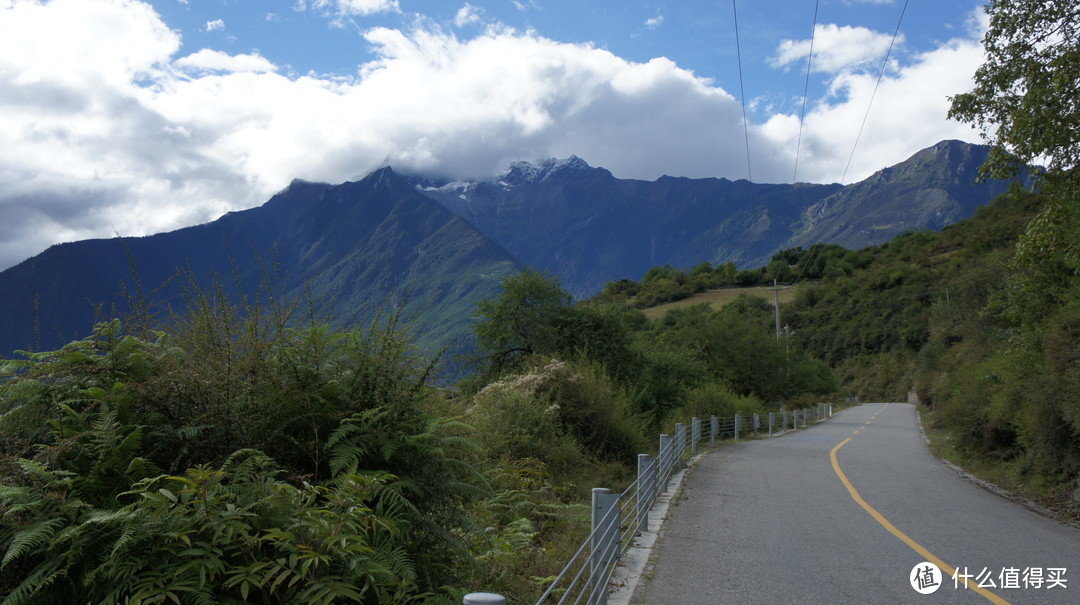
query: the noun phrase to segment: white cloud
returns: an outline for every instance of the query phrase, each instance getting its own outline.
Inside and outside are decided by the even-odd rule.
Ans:
[[[743,177],[746,165],[740,105],[728,92],[663,58],[637,64],[590,45],[559,43],[536,34],[495,27],[467,40],[439,30],[369,29],[364,38],[378,53],[353,79],[285,75],[259,53],[232,55],[211,48],[180,56],[180,39],[147,4],[133,0],[57,0],[0,4],[0,216],[0,269],[59,241],[99,236],[147,234],[215,218],[225,211],[256,206],[295,177],[333,182],[359,178],[389,157],[395,168],[467,177],[493,175],[512,160],[576,154],[623,177],[652,179],[662,175]],[[945,96],[967,89],[982,55],[977,41],[960,38],[889,73],[880,90],[848,180],[854,180],[949,136],[973,139],[963,127],[944,124]],[[806,117],[800,180],[838,180],[874,82],[872,77],[846,71],[833,75],[833,94],[817,102]],[[784,182],[790,179],[798,117],[779,115],[750,129],[754,177],[760,181]]]
[[[846,72],[836,75],[830,84],[832,94],[815,105],[806,115],[798,180],[823,182],[840,181],[868,107],[870,111],[844,183],[855,182],[886,166],[902,161],[916,151],[944,139],[978,140],[975,131],[968,126],[945,120],[949,106],[948,97],[972,89],[974,71],[986,59],[981,44],[975,39],[954,39],[933,50],[915,55],[909,64],[885,75],[875,96],[874,94],[878,74]],[[798,116],[775,115],[765,125],[766,134],[774,148],[793,148],[798,131]]]
[[[835,73],[876,63],[879,65],[889,48],[892,38],[891,34],[877,32],[863,27],[841,26],[834,24],[818,24],[815,28],[811,69],[816,72]],[[794,63],[804,63],[811,50],[811,40],[783,40],[777,49],[776,54],[768,63],[774,67],[790,67]],[[901,45],[905,39],[902,34],[897,37],[896,44]]]
[[[664,19],[664,15],[657,15],[646,20],[644,24],[646,28],[653,29],[658,28],[663,23]]]
[[[454,22],[457,27],[464,27],[468,25],[481,22],[481,16],[483,9],[467,3],[460,9],[459,9],[455,16]]]
[[[399,4],[398,0],[338,0],[339,10],[346,14],[367,15],[382,12],[396,12],[400,10]]]
[[[204,48],[192,54],[176,60],[174,64],[180,68],[210,71],[241,72],[269,72],[276,71],[277,67],[271,62],[257,53],[253,54],[246,54],[232,55],[219,51]]]
[[[341,15],[349,16],[354,15],[369,15],[384,12],[400,12],[399,0],[297,0],[293,10],[302,11],[309,8],[322,12],[336,12]]]
[[[208,21],[206,24],[205,29],[207,32],[220,30],[224,30],[225,24],[222,19],[215,19],[217,20]]]

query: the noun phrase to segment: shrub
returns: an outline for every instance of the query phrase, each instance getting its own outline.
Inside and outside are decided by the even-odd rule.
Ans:
[[[574,365],[552,359],[542,365],[536,363],[529,373],[509,377],[486,387],[477,397],[482,414],[497,415],[510,435],[519,434],[522,429],[504,423],[523,421],[533,422],[542,435],[532,435],[541,438],[542,447],[548,447],[543,438],[555,438],[556,444],[560,434],[570,435],[589,454],[603,460],[629,461],[644,447],[642,426],[632,416],[627,396],[605,375],[597,364],[581,361]]]
[[[686,397],[686,403],[678,410],[677,415],[685,419],[694,417],[705,418],[714,415],[720,417],[728,417],[738,414],[749,415],[755,413],[767,413],[764,405],[758,398],[747,395],[738,395],[728,386],[721,383],[709,382],[689,390]]]
[[[244,601],[326,603],[341,602],[376,603],[415,596],[415,569],[406,551],[402,520],[410,504],[385,484],[393,477],[386,475],[341,475],[326,486],[294,486],[274,478],[282,471],[261,453],[242,450],[217,469],[202,467],[190,469],[181,476],[159,476],[138,481],[119,497],[129,503],[117,509],[101,509],[79,500],[73,474],[50,471],[29,461],[22,466],[35,482],[33,486],[7,487],[0,491],[0,505],[8,532],[3,567],[27,561],[31,569],[6,596],[5,603],[50,602],[91,602],[95,603],[154,602],[195,603]]]

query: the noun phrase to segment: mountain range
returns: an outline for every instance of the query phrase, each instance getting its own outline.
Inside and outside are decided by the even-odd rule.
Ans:
[[[182,309],[191,301],[193,286],[215,297],[218,283],[233,301],[270,292],[279,300],[328,302],[332,320],[342,324],[362,323],[377,313],[398,310],[427,348],[453,346],[466,331],[475,303],[498,294],[501,278],[519,267],[511,255],[469,224],[415,190],[388,168],[383,168],[358,181],[335,185],[295,181],[258,208],[229,213],[210,223],[145,237],[88,240],[52,246],[42,253],[0,273],[0,354],[54,347],[87,334],[95,321],[123,313],[128,307],[127,296],[141,293],[155,302],[159,314]]]
[[[552,272],[577,297],[592,295],[611,279],[638,278],[655,265],[686,266],[733,261],[745,269],[765,264],[777,250],[821,241],[855,247],[881,243],[903,231],[938,228],[966,217],[1006,189],[1004,181],[974,182],[989,148],[946,140],[856,184],[753,184],[747,181],[662,177],[654,181],[621,179],[578,158],[514,163],[498,178],[464,181],[398,174],[386,166],[360,180],[336,185],[295,181],[260,207],[229,213],[210,223],[145,237],[100,239],[60,244],[0,273],[0,357],[18,349],[47,349],[87,334],[95,321],[124,311],[129,294],[141,292],[165,308],[181,310],[186,303],[185,284],[211,289],[216,279],[235,298],[273,288],[278,296],[333,301],[333,320],[343,324],[364,321],[379,309],[399,308],[425,348],[462,347],[476,302],[498,294],[500,278],[526,265]]]
[[[778,250],[822,242],[857,248],[883,243],[902,231],[937,229],[968,216],[1005,190],[1007,183],[992,180],[976,183],[979,169],[988,155],[989,147],[945,140],[892,167],[885,168],[865,180],[846,186],[835,184],[762,184],[713,178],[693,179],[664,176],[654,181],[621,179],[576,157],[539,163],[515,163],[499,178],[473,181],[441,181],[410,176],[411,183],[514,254],[522,263],[553,272],[575,296],[591,296],[608,281],[624,278],[637,279],[654,266],[665,264],[686,268],[705,261],[715,264],[733,261],[741,268],[764,266]]]

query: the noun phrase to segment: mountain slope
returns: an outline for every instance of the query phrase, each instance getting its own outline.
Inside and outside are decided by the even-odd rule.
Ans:
[[[527,264],[558,274],[568,290],[579,296],[593,295],[606,281],[639,277],[653,266],[668,264],[685,268],[703,262],[717,264],[732,261],[745,268],[765,265],[777,250],[824,241],[854,248],[885,242],[901,231],[938,228],[964,218],[1005,190],[1005,183],[992,181],[976,185],[974,180],[989,148],[947,140],[861,182],[847,186],[806,184],[772,185],[715,179],[661,178],[651,182],[620,179],[575,157],[536,164],[515,163],[500,178],[477,181],[440,181],[408,177],[417,188],[474,225]]]
[[[227,290],[253,296],[270,281],[277,292],[296,299],[311,293],[319,300],[334,302],[335,321],[346,322],[365,318],[378,309],[391,305],[400,306],[406,319],[413,319],[419,342],[432,348],[450,345],[466,331],[474,304],[497,293],[501,276],[518,266],[512,256],[463,220],[417,192],[386,167],[359,181],[334,186],[296,181],[258,208],[230,213],[211,223],[142,238],[93,240],[58,245],[0,274],[0,318],[0,355],[16,349],[49,348],[88,333],[94,321],[127,310],[125,294],[139,291],[157,303],[181,309],[184,304],[178,271],[184,271],[206,290],[218,275]],[[132,265],[140,283],[134,283]]]
[[[904,162],[882,170],[862,181],[848,186],[804,211],[797,232],[783,247],[808,246],[818,242],[838,243],[852,249],[883,243],[897,233],[922,229],[939,230],[945,226],[972,216],[976,209],[1004,192],[1006,184],[1000,181],[976,182],[979,169],[986,159],[989,148],[955,141],[944,141],[920,151]]]

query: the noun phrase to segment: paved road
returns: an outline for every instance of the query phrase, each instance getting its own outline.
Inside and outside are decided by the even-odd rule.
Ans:
[[[722,448],[698,462],[672,512],[630,603],[641,605],[747,603],[1080,603],[1080,533],[976,486],[933,458],[927,451],[912,404],[865,404],[837,414],[833,419],[797,433]],[[921,595],[911,586],[909,576],[916,565],[931,558],[948,566],[941,587],[933,594]],[[1065,588],[1033,588],[1033,575],[1024,589],[1024,569],[1039,569],[1047,580],[1051,568],[1064,568]],[[970,588],[954,587],[953,568],[971,575]],[[984,568],[997,588],[973,591]],[[1002,588],[1003,582],[1015,580],[1022,588]]]

